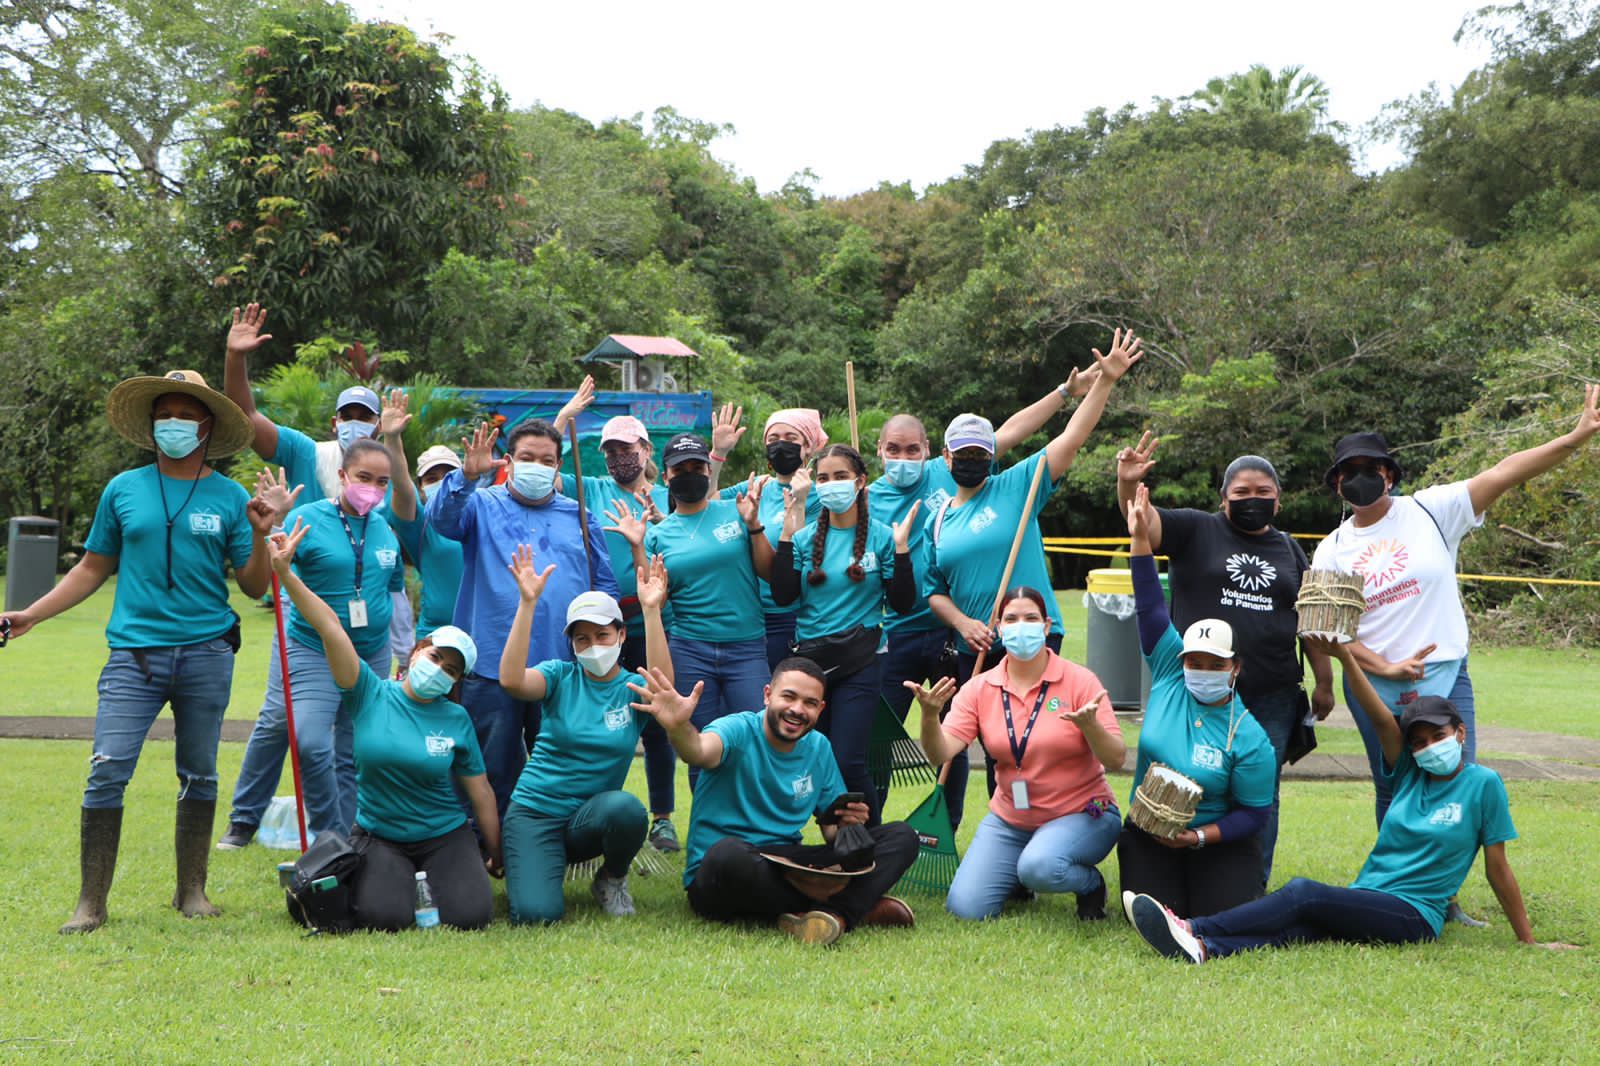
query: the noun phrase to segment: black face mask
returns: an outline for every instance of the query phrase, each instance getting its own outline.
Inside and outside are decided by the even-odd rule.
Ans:
[[[987,458],[952,458],[950,465],[951,477],[960,487],[975,488],[983,484],[989,475],[992,461]]]
[[[629,484],[639,477],[645,467],[642,458],[635,452],[626,452],[621,454],[605,456],[607,470],[619,485]]]
[[[775,441],[766,445],[765,454],[770,467],[779,476],[789,476],[801,467],[801,448],[799,444],[789,441]]]
[[[1386,488],[1383,475],[1375,469],[1342,476],[1339,494],[1353,506],[1362,507],[1371,505],[1384,495]]]
[[[672,477],[667,486],[669,494],[680,503],[694,504],[704,500],[708,494],[710,482],[709,475],[682,473]]]
[[[1252,533],[1259,531],[1269,525],[1274,515],[1275,499],[1260,497],[1250,497],[1227,501],[1227,515],[1229,522],[1242,531]]]

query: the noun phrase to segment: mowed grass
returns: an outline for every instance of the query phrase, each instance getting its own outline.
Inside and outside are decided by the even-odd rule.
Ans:
[[[109,925],[88,938],[56,935],[76,896],[78,806],[87,742],[0,741],[0,863],[8,889],[0,917],[0,1060],[31,1062],[701,1062],[709,1063],[1222,1062],[1594,1062],[1600,951],[1548,952],[1516,945],[1478,866],[1461,895],[1468,909],[1494,918],[1489,930],[1449,929],[1439,944],[1402,948],[1325,945],[1242,956],[1197,969],[1155,957],[1119,918],[1087,926],[1075,920],[1071,898],[1048,898],[981,925],[956,923],[934,899],[915,897],[917,929],[854,932],[832,950],[808,949],[766,928],[723,928],[693,918],[676,877],[633,878],[638,917],[615,921],[599,915],[584,884],[568,884],[569,919],[549,929],[505,925],[502,889],[496,888],[500,919],[489,931],[307,938],[285,915],[273,867],[288,854],[255,848],[213,855],[211,893],[226,913],[214,921],[184,921],[171,910],[172,745],[151,742],[133,783]],[[1600,786],[1511,784],[1520,840],[1509,847],[1538,936],[1587,943],[1600,912],[1600,858],[1589,844],[1600,832]],[[1293,782],[1287,787],[1276,883],[1296,873],[1342,884],[1354,876],[1374,836],[1366,785]],[[243,745],[222,745],[224,797],[232,787]],[[896,789],[890,814],[902,815],[927,792],[923,786]],[[981,776],[973,777],[967,809],[982,809]],[[1115,858],[1103,864],[1116,899]]]

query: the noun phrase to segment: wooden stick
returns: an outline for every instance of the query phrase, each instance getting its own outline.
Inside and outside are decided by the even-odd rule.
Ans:
[[[992,629],[996,620],[1016,562],[1028,525],[1033,519],[1032,511],[1042,476],[1048,464],[1048,456],[1040,452],[1038,464],[1031,481],[1027,497],[989,617],[989,624]],[[987,651],[979,651],[973,671],[974,677],[982,671]],[[1048,594],[1049,590],[1040,590]]]
[[[568,423],[568,433],[571,444],[573,464],[576,483],[576,493],[583,547],[586,560],[587,576],[586,583],[588,588],[592,589],[594,584],[593,578],[594,570],[590,535],[587,523],[587,513],[577,429],[577,418],[573,417]]]
[[[852,448],[860,452],[854,372],[852,361],[847,361],[845,365],[847,392],[847,401],[851,444]]]

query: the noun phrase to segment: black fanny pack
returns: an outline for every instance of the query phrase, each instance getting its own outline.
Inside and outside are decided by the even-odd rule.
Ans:
[[[362,863],[362,856],[344,835],[331,829],[318,834],[311,846],[298,859],[289,885],[285,890],[287,908],[291,917],[314,932],[346,932],[355,928],[354,888]]]
[[[851,675],[871,664],[880,644],[880,628],[857,625],[847,630],[821,637],[798,641],[791,646],[792,654],[814,661],[831,680]]]

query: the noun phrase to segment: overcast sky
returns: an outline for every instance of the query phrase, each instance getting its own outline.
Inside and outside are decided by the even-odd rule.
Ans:
[[[694,118],[732,124],[738,132],[718,140],[712,150],[768,192],[809,166],[825,194],[846,195],[886,181],[911,181],[919,190],[978,161],[991,141],[1077,120],[1092,107],[1187,95],[1217,76],[1262,63],[1274,69],[1299,64],[1323,79],[1331,91],[1331,117],[1355,130],[1379,115],[1384,105],[1436,83],[1447,91],[1487,57],[1480,43],[1451,40],[1466,14],[1484,0],[1351,0],[1317,5],[1278,0],[1023,3],[1016,0],[902,3],[820,0],[801,5],[697,0],[675,3],[472,0],[353,0],[362,16],[400,20],[421,34],[449,33],[454,51],[475,57],[507,90],[515,106],[542,105],[573,111],[595,122],[671,106]],[[1378,146],[1365,155],[1368,168],[1385,169],[1401,158],[1393,147]]]

